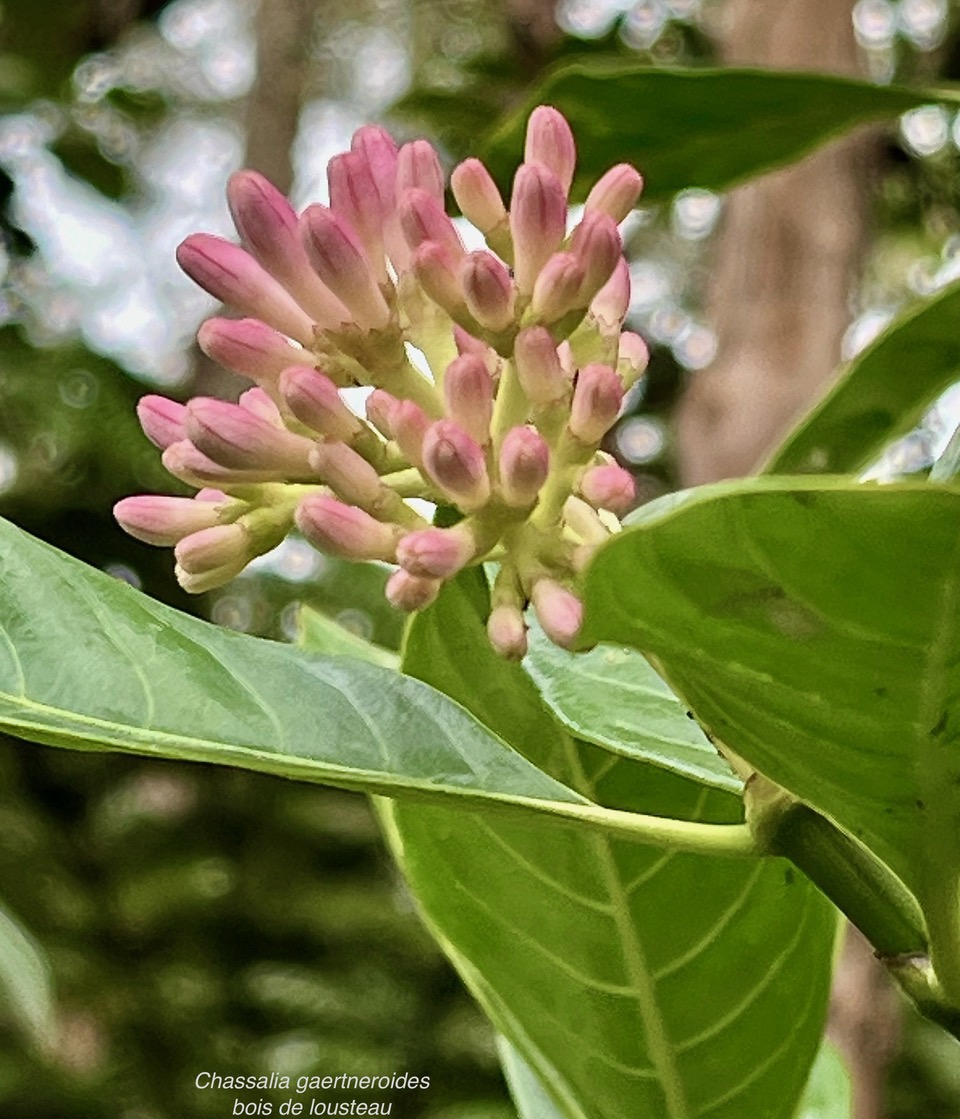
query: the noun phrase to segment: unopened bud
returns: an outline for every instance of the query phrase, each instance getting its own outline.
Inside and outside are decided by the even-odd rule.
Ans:
[[[539,163],[550,169],[558,178],[566,195],[571,185],[576,163],[576,146],[570,126],[561,113],[551,106],[541,105],[534,109],[528,121],[525,142],[524,161],[528,163]]]
[[[214,361],[269,388],[275,385],[280,373],[288,366],[310,360],[312,356],[309,352],[292,344],[281,334],[257,319],[248,318],[237,320],[222,318],[210,318],[201,326],[196,338],[201,350]]]
[[[391,418],[393,437],[403,454],[412,465],[418,466],[422,465],[424,440],[430,425],[430,421],[425,412],[414,401],[400,400],[393,410]]]
[[[399,530],[393,525],[380,522],[361,509],[321,494],[307,496],[299,503],[295,516],[297,526],[307,539],[327,553],[349,560],[378,560],[392,562],[395,558]]]
[[[586,211],[598,211],[608,215],[616,223],[622,222],[635,206],[643,186],[642,176],[630,164],[622,163],[608,170],[594,186],[588,195],[585,205]]]
[[[559,246],[565,235],[567,211],[566,195],[556,174],[540,163],[521,164],[515,177],[510,210],[510,227],[513,239],[515,280],[521,293],[530,294],[542,267]]]
[[[277,406],[266,392],[258,386],[242,392],[238,400],[238,405],[254,415],[278,427],[283,428],[283,417]]]
[[[305,210],[301,220],[301,231],[309,258],[318,275],[355,316],[362,326],[381,329],[389,321],[389,309],[379,288],[376,275],[360,238],[345,219],[324,206],[312,205]]]
[[[488,234],[504,221],[507,215],[500,193],[489,172],[482,162],[475,158],[469,158],[455,168],[451,176],[451,186],[454,197],[464,216],[482,233]]]
[[[385,264],[383,242],[383,226],[386,215],[371,168],[362,154],[352,151],[334,156],[327,165],[327,172],[331,210],[345,220],[362,242],[378,282],[383,285],[388,278]]]
[[[237,564],[244,567],[250,558],[250,537],[246,529],[239,522],[203,528],[182,539],[176,546],[174,554],[180,567],[189,574],[198,574],[206,571]]]
[[[416,249],[412,259],[412,267],[418,281],[428,296],[450,315],[458,317],[467,311],[458,275],[456,258],[443,246],[432,242],[425,242]]]
[[[365,160],[372,176],[379,200],[384,213],[391,212],[395,203],[395,187],[397,175],[398,151],[397,146],[388,132],[379,126],[368,125],[362,127],[355,132],[351,141],[351,151],[360,154]]]
[[[501,493],[506,504],[515,508],[527,508],[535,504],[548,475],[550,455],[547,443],[533,427],[519,426],[510,430],[505,436],[501,447],[499,464]]]
[[[591,312],[602,328],[613,331],[619,328],[628,310],[631,290],[629,268],[626,260],[621,254],[609,279],[597,293],[590,304]]]
[[[191,498],[150,495],[144,495],[124,499],[116,503],[113,510],[116,520],[127,533],[139,540],[157,546],[172,546],[188,535],[221,523],[221,512],[217,505],[209,501],[201,501]]]
[[[444,194],[444,177],[438,154],[431,144],[425,140],[416,140],[402,146],[399,151],[397,169],[397,194],[399,198],[407,189],[416,188],[427,192],[442,205]]]
[[[604,464],[588,468],[581,477],[578,488],[581,495],[594,507],[607,509],[620,516],[628,512],[632,507],[636,497],[636,486],[633,476],[622,467],[616,464]]]
[[[599,364],[590,364],[580,371],[574,390],[569,428],[572,434],[584,444],[597,445],[616,421],[623,401],[624,391],[621,379],[610,367]]]
[[[244,315],[260,318],[290,337],[309,346],[315,333],[313,321],[275,279],[240,246],[209,234],[193,234],[185,239],[177,249],[177,260],[184,272],[207,292]]]
[[[244,243],[259,263],[292,294],[294,298],[316,322],[323,326],[333,326],[351,318],[344,306],[319,279],[311,267],[300,238],[297,215],[287,199],[265,177],[254,171],[247,170],[231,175],[227,190],[228,203],[237,229]]]
[[[376,389],[367,398],[365,404],[365,411],[368,420],[381,434],[387,440],[393,439],[393,418],[398,402],[396,398],[384,390]]]
[[[617,370],[627,390],[632,387],[641,377],[645,371],[649,362],[649,350],[644,340],[634,332],[622,332],[619,341]]]
[[[474,557],[476,546],[473,534],[464,523],[448,529],[433,527],[408,533],[399,543],[397,549],[397,559],[401,566],[412,575],[443,579],[449,578],[464,567]]]
[[[346,503],[371,509],[386,490],[375,469],[355,451],[344,443],[333,441],[314,445],[309,457],[310,466],[319,478],[334,490]]]
[[[393,573],[386,583],[385,592],[387,599],[395,608],[410,612],[423,609],[432,604],[437,598],[442,582],[438,579],[411,575],[408,571],[402,569]]]
[[[579,260],[584,270],[585,276],[581,294],[583,306],[587,306],[601,289],[610,279],[622,254],[622,242],[615,222],[606,214],[596,211],[587,211],[571,236],[571,251]]]
[[[514,290],[508,270],[498,258],[485,250],[468,253],[461,266],[460,279],[468,310],[481,325],[492,331],[504,331],[514,320]]]
[[[487,623],[487,634],[492,646],[498,654],[510,660],[521,660],[527,651],[527,630],[521,610],[516,606],[505,604],[493,608]]]
[[[143,397],[138,401],[137,412],[141,427],[148,439],[156,446],[163,450],[186,437],[186,406],[167,398],[152,394]]]
[[[279,472],[292,477],[309,476],[309,454],[314,442],[274,424],[237,405],[211,398],[199,397],[188,404],[186,425],[188,437],[202,454],[228,468],[244,470]]]
[[[162,455],[163,465],[173,476],[189,485],[201,487],[212,486],[218,488],[235,485],[246,485],[272,481],[285,481],[285,471],[262,469],[246,469],[229,467],[213,460],[203,453],[187,438],[169,446]]]
[[[531,302],[532,312],[540,322],[554,324],[569,312],[584,307],[583,292],[586,276],[582,263],[577,256],[571,253],[564,252],[552,255],[539,273],[534,286]]]
[[[583,604],[569,589],[554,580],[547,578],[542,578],[532,587],[531,600],[541,625],[549,638],[562,647],[568,648],[572,646],[582,625],[583,617]]]
[[[423,467],[434,483],[444,494],[465,512],[485,505],[490,495],[490,484],[482,448],[457,424],[448,420],[441,420],[430,425],[423,439]]]
[[[514,354],[518,378],[526,396],[534,406],[541,407],[556,403],[569,393],[570,381],[562,368],[556,345],[549,332],[543,327],[532,327],[521,331],[516,340]]]
[[[361,421],[344,402],[332,381],[322,373],[310,367],[297,365],[284,370],[279,381],[280,391],[294,416],[311,429],[332,439],[350,442],[363,428]]]
[[[494,398],[494,384],[483,359],[475,354],[465,354],[457,358],[448,366],[443,379],[443,390],[448,418],[458,423],[481,447],[489,442]]]
[[[399,216],[402,230],[409,246],[413,251],[426,242],[432,242],[442,246],[458,265],[465,255],[465,248],[452,222],[445,212],[442,203],[429,193],[421,189],[410,189],[402,195],[399,208]]]

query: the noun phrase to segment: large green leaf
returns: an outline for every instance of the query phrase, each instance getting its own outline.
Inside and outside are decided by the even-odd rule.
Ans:
[[[220,629],[177,612],[23,534],[8,522],[0,522],[0,729],[29,740],[82,749],[109,749],[184,760],[212,762],[349,788],[423,798],[452,797],[477,803],[542,807],[545,801],[576,805],[581,798],[531,765],[450,700],[415,680],[362,661],[311,656],[288,646]]]
[[[35,1041],[44,1046],[51,1046],[55,1037],[53,987],[50,967],[42,949],[6,909],[0,905],[0,1003]]]
[[[629,648],[604,645],[585,653],[573,654],[552,643],[538,626],[534,626],[525,666],[538,686],[543,698],[560,721],[579,738],[632,758],[639,758],[710,785],[739,792],[743,784],[711,744],[680,700],[640,653]]]
[[[490,137],[485,147],[485,158],[500,181],[506,181],[522,155],[525,120],[536,103],[551,103],[566,115],[581,145],[575,192],[579,197],[609,166],[625,160],[633,163],[645,174],[647,200],[662,199],[687,186],[721,190],[749,177],[799,158],[815,146],[863,121],[894,117],[938,95],[821,74],[745,69],[676,70],[638,66],[581,63],[552,72],[538,84],[528,98]]]
[[[807,473],[828,474],[856,472],[876,457],[887,443],[911,430],[937,395],[960,377],[960,283],[956,283],[898,318],[848,365],[837,381],[794,429],[765,466],[765,473]]]
[[[655,655],[657,665],[720,740],[762,772],[826,814],[870,847],[910,886],[924,909],[939,967],[955,968],[960,939],[960,749],[960,489],[917,483],[882,486],[832,480],[766,478],[701,488],[660,510],[654,505],[598,554],[587,576],[585,639],[622,641]],[[948,980],[958,998],[960,975]]]
[[[799,875],[780,860],[733,860],[629,846],[621,841],[499,819],[427,808],[412,811],[395,802],[390,829],[396,851],[430,924],[494,1022],[564,1119],[792,1117],[819,1041],[825,1005],[834,923],[833,912]],[[740,817],[739,797],[573,739],[550,715],[522,667],[499,660],[484,642],[485,587],[473,571],[445,589],[437,603],[414,620],[406,640],[404,668],[453,695],[510,742],[605,804],[684,818],[728,822]]]

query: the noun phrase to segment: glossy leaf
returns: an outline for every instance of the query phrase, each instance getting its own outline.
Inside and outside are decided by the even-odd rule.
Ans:
[[[934,297],[900,316],[850,363],[819,403],[803,418],[767,463],[764,473],[794,474],[807,473],[830,474],[857,472],[879,455],[885,445],[910,431],[939,394],[960,377],[960,283],[955,283]]]
[[[319,611],[303,605],[298,614],[298,644],[304,649],[330,656],[349,656],[387,668],[398,669],[399,659],[397,654],[354,633]]]
[[[628,643],[655,656],[657,665],[720,740],[759,770],[820,810],[866,844],[903,879],[922,904],[940,966],[955,964],[960,909],[955,902],[960,846],[960,490],[920,483],[879,486],[842,481],[768,478],[701,488],[660,512],[655,504],[598,554],[587,576],[585,637]]]
[[[852,1119],[852,1091],[850,1077],[843,1059],[837,1049],[830,1042],[825,1042],[817,1056],[796,1119]]]
[[[555,105],[569,119],[580,145],[575,193],[579,198],[608,167],[624,160],[634,163],[646,177],[645,200],[661,200],[688,186],[720,191],[742,180],[799,158],[816,146],[864,121],[892,117],[938,97],[933,94],[814,73],[729,69],[676,70],[638,66],[582,63],[550,72],[487,141],[484,157],[500,180],[506,181],[522,157],[524,125],[531,109],[540,102]]]
[[[353,660],[314,657],[287,646],[220,629],[174,611],[0,522],[0,729],[29,740],[80,749],[110,749],[153,756],[217,763],[348,788],[425,798],[454,797],[479,803],[538,804],[540,800],[577,802],[578,796],[536,769],[444,696],[393,671]]]
[[[629,846],[621,841],[558,830],[551,822],[527,828],[480,814],[466,815],[431,808],[412,811],[394,802],[390,829],[396,851],[429,923],[500,1032],[508,1039],[564,1119],[636,1119],[637,1115],[721,1119],[792,1117],[819,1041],[825,1005],[835,918],[819,896],[781,860],[733,860]],[[487,589],[473,571],[445,589],[437,603],[414,620],[405,644],[404,668],[454,696],[518,748],[608,805],[693,819],[736,821],[740,815],[739,797],[572,739],[550,714],[521,667],[498,659],[482,640]]]
[[[531,631],[530,652],[524,664],[553,713],[575,736],[625,756],[638,758],[717,788],[739,791],[743,784],[711,744],[684,705],[641,654],[630,648],[602,645],[586,653],[572,654],[549,641],[537,626]]]
[[[570,1112],[560,1106],[549,1094],[533,1070],[516,1048],[504,1037],[498,1035],[498,1049],[504,1074],[518,1113],[518,1119],[568,1119]]]
[[[0,905],[0,1004],[40,1045],[50,1046],[54,1039],[54,994],[49,964],[41,948],[8,911]]]

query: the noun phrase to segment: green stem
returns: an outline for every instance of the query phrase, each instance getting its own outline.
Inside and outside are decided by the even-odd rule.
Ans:
[[[953,870],[937,882],[936,888],[927,892],[923,909],[929,925],[931,948],[931,960],[938,980],[948,1003],[960,1012],[960,876]]]
[[[509,359],[503,362],[491,424],[491,438],[495,462],[504,437],[510,429],[526,422],[529,410],[529,403],[520,383],[513,360]]]

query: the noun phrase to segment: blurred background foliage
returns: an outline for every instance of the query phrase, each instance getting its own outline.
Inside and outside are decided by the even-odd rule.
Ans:
[[[178,396],[240,391],[194,349],[193,334],[213,302],[176,272],[173,248],[191,230],[231,233],[222,187],[228,174],[248,162],[269,174],[300,204],[325,197],[324,164],[365,120],[384,120],[402,138],[423,132],[437,141],[448,164],[468,153],[546,68],[567,61],[627,59],[655,66],[701,66],[715,60],[725,0],[234,0],[2,0],[0,27],[0,511],[30,531],[157,597],[231,627],[277,639],[293,639],[302,603],[327,612],[360,635],[395,648],[401,624],[382,599],[383,572],[327,559],[293,539],[221,592],[190,600],[175,586],[170,556],[124,537],[109,511],[121,495],[174,489],[135,422],[133,403],[146,390]],[[192,1082],[200,1070],[430,1074],[429,1094],[398,1093],[394,1113],[421,1119],[504,1119],[511,1116],[489,1029],[430,940],[385,855],[366,802],[359,797],[220,770],[60,752],[6,741],[0,744],[0,898],[51,955],[57,986],[60,1039],[53,1053],[35,1052],[10,1019],[0,1018],[0,1114],[11,1119],[181,1119],[228,1114],[227,1094],[197,1092]],[[685,383],[713,361],[718,344],[703,307],[711,252],[724,198],[692,186],[663,206],[640,210],[624,228],[635,286],[630,323],[652,343],[651,371],[615,432],[610,448],[636,472],[643,501],[676,486],[670,413]],[[855,354],[905,302],[960,275],[960,123],[940,107],[914,111],[883,134],[865,272],[852,300],[843,353]],[[947,0],[861,0],[852,8],[863,72],[878,82],[960,80],[958,16]],[[908,1021],[890,1083],[889,1114],[896,1119],[960,1117],[957,1052],[931,1027]],[[887,471],[923,470],[942,447],[955,423],[955,395],[887,458]]]

